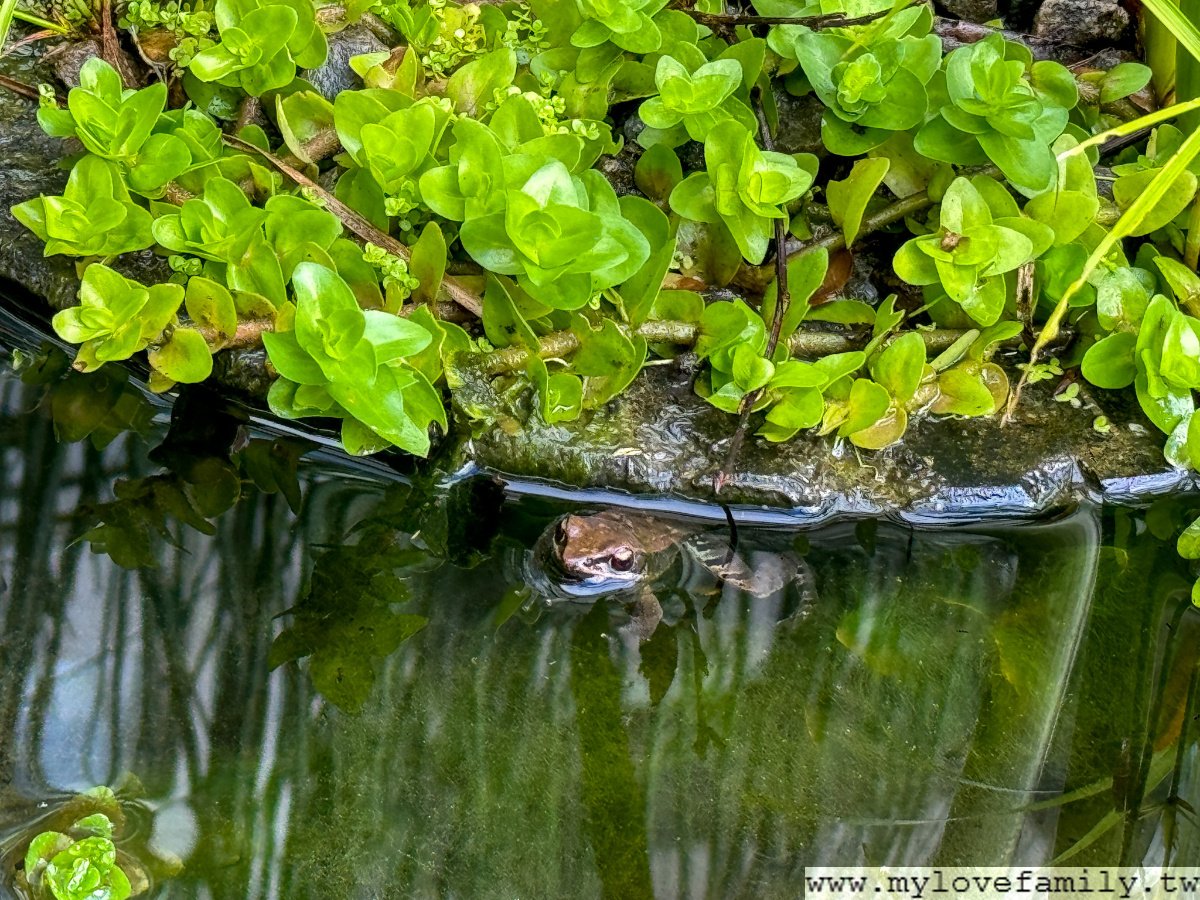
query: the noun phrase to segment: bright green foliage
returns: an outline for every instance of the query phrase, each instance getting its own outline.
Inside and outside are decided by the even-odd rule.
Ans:
[[[1113,196],[1120,207],[1127,210],[1139,196],[1145,193],[1150,183],[1172,156],[1179,150],[1185,135],[1173,125],[1167,124],[1154,129],[1144,154],[1129,153],[1131,159],[1113,166],[1113,173],[1118,176],[1113,185]],[[1134,234],[1147,234],[1168,226],[1191,205],[1200,186],[1200,160],[1195,160],[1180,174],[1151,212],[1144,218]]]
[[[45,256],[61,254],[83,257],[108,257],[144,249],[153,243],[150,214],[134,203],[116,165],[90,154],[81,159],[72,170],[62,196],[35,198],[12,208],[13,215],[45,242]]]
[[[993,34],[983,41],[955,50],[946,57],[943,72],[947,103],[917,133],[914,144],[917,151],[927,157],[959,165],[981,165],[992,161],[1016,188],[1031,195],[1052,186],[1055,172],[1055,158],[1049,147],[1067,126],[1069,112],[1079,98],[1072,74],[1058,63],[1043,61],[1030,64],[1028,50]]]
[[[272,365],[281,375],[272,387],[268,399],[273,412],[287,418],[312,415],[343,418],[342,439],[348,451],[356,455],[375,452],[392,444],[417,455],[427,455],[430,445],[428,426],[435,421],[445,430],[448,424],[440,395],[426,376],[407,362],[429,346],[434,336],[419,324],[382,311],[361,309],[346,282],[333,269],[305,261],[297,266],[292,278],[296,307],[294,330],[263,335]]]
[[[939,414],[966,416],[984,416],[993,414],[1003,407],[1009,396],[1009,383],[1007,375],[1001,367],[989,360],[995,344],[1017,337],[1023,329],[1019,322],[1004,321],[981,331],[970,330],[961,339],[932,361],[931,366],[937,373],[936,380],[937,394],[930,407],[930,411]]]
[[[345,7],[346,22],[369,12],[399,31],[398,50],[364,54],[349,61],[364,86],[327,99],[296,75],[328,55],[313,0],[219,0],[211,14],[203,4],[150,7],[139,1],[124,7],[127,28],[168,30],[179,41],[166,74],[178,83],[131,90],[105,62],[89,61],[63,109],[47,86],[38,113],[44,130],[82,143],[63,196],[32,199],[13,210],[55,253],[80,257],[81,305],[55,317],[58,333],[79,345],[78,367],[87,371],[144,351],[155,390],[208,377],[214,352],[262,332],[277,379],[268,399],[277,415],[340,419],[347,450],[429,452],[431,423],[447,429],[445,386],[468,417],[515,427],[523,415],[564,423],[615,400],[652,358],[679,352],[661,338],[699,332],[697,391],[732,416],[751,400],[760,437],[781,442],[809,429],[869,452],[898,441],[916,415],[992,416],[1009,400],[1008,376],[992,355],[1029,334],[1076,334],[1077,346],[1027,368],[1028,381],[1056,377],[1080,361],[1084,378],[1101,389],[1133,388],[1147,414],[1167,435],[1166,456],[1179,466],[1200,464],[1200,424],[1192,412],[1200,375],[1199,180],[1187,129],[1165,124],[1113,158],[1113,204],[1096,189],[1097,144],[1136,131],[1120,101],[1145,85],[1149,70],[1136,63],[1074,74],[997,35],[943,56],[929,7],[876,0],[755,0],[760,16],[886,13],[868,24],[839,28],[773,27],[765,38],[743,28],[702,27],[688,11],[660,0],[622,0],[481,4],[439,0],[356,0]],[[825,251],[826,212],[845,243],[859,249],[886,228],[898,276],[923,289],[924,303],[862,300],[849,254]],[[830,160],[819,183],[816,157],[764,150],[793,137],[777,89],[820,99],[824,149],[851,160]],[[780,292],[766,260],[778,226],[807,245],[786,264],[790,301],[773,354],[765,352]],[[149,288],[118,275],[113,257],[149,248],[168,257],[173,283]],[[840,326],[864,338],[862,351],[798,360],[809,327]],[[248,96],[261,97],[264,116],[237,136],[334,190],[297,186],[281,167],[228,138]],[[470,333],[436,318],[450,298],[483,311]],[[932,361],[926,359],[928,325],[966,330]],[[712,300],[711,288],[736,288],[743,300]],[[131,560],[150,552],[127,538],[120,552]],[[700,0],[694,12],[726,12],[716,0]],[[896,202],[915,203],[900,216],[885,215]],[[335,661],[312,661],[332,681]],[[494,347],[517,352],[479,359]]]
[[[59,336],[66,341],[82,345],[80,355],[87,368],[97,368],[105,362],[126,359],[145,347],[150,340],[161,333],[183,302],[184,290],[176,284],[163,284],[147,288],[98,263],[89,267],[83,278],[80,293],[81,305],[64,310],[55,315],[53,325]]]
[[[352,138],[345,132],[343,138],[357,163],[368,171],[383,194],[385,210],[389,215],[404,216],[418,207],[417,177],[432,164],[432,151],[436,146],[448,121],[448,112],[429,101],[423,101],[389,113],[377,122],[369,121],[359,127]],[[350,104],[342,104],[343,112]],[[344,122],[346,116],[337,119]]]
[[[845,180],[828,182],[826,189],[831,214],[835,223],[841,227],[848,247],[852,246],[859,232],[867,206],[875,194],[890,168],[890,161],[886,158],[871,158],[857,161]]]
[[[941,205],[940,226],[935,233],[911,239],[897,251],[894,263],[897,274],[912,285],[938,285],[977,322],[983,325],[993,325],[1002,314],[1009,294],[1004,276],[1039,256],[1053,242],[1053,233],[1049,227],[1015,215],[996,216],[979,190],[970,180],[960,177],[947,190]]]
[[[203,8],[203,2],[193,4],[183,0],[168,0],[164,3],[153,0],[132,0],[124,8],[118,26],[137,32],[155,29],[167,30],[179,37],[190,36],[195,38],[206,37],[215,24],[212,12]]]
[[[737,413],[746,394],[764,387],[774,375],[774,364],[762,357],[767,341],[767,331],[762,319],[742,301],[712,303],[705,308],[699,324],[700,330],[695,352],[712,366],[707,385],[698,385],[698,390],[710,403],[726,412]]]
[[[639,137],[639,142],[646,146],[661,142],[675,147],[689,140],[704,141],[714,126],[720,122],[735,118],[747,128],[755,127],[754,115],[748,107],[733,95],[743,81],[743,66],[737,59],[725,58],[706,63],[691,73],[684,64],[664,54],[658,60],[655,77],[658,95],[643,102],[638,113],[648,127]]]
[[[328,48],[324,34],[317,25],[314,6],[307,0],[217,0],[214,12],[220,35],[219,43],[200,52],[190,61],[189,70],[199,80],[240,88],[252,97],[287,87],[295,77],[297,67],[312,68],[324,63]]]
[[[181,175],[191,163],[191,156],[185,142],[169,132],[156,129],[167,100],[166,85],[157,83],[137,91],[125,89],[116,70],[98,56],[86,61],[80,72],[80,85],[69,93],[67,111],[47,104],[39,107],[39,121],[48,133],[62,137],[76,137],[92,155],[122,164],[130,189],[145,196],[161,196],[165,185]]]
[[[797,60],[810,86],[828,109],[822,120],[822,138],[830,152],[855,157],[885,142],[891,132],[909,130],[925,120],[928,102],[926,87],[941,63],[941,43],[938,37],[928,34],[931,22],[927,9],[915,6],[857,32],[847,29],[813,31],[802,26],[784,26],[773,30],[768,42],[780,54]]]
[[[860,351],[830,355],[810,363],[797,360],[782,361],[774,367],[774,371],[764,390],[765,403],[769,408],[765,416],[765,423],[758,433],[766,439],[775,443],[789,440],[800,431],[820,425],[825,415],[826,405],[825,393],[839,391],[852,374],[860,370],[865,362],[865,354]]]
[[[80,345],[75,365],[85,371],[93,371],[105,363],[128,359],[136,353],[150,348],[149,361],[153,370],[169,384],[177,382],[194,383],[205,380],[212,372],[212,359],[209,344],[198,331],[178,325],[177,314],[186,294],[180,285],[166,283],[146,287],[102,265],[89,266],[84,275],[80,292],[81,305],[56,313],[53,322],[56,333],[66,341]],[[194,289],[189,285],[189,312],[196,311],[194,318],[199,319],[201,307],[221,317],[226,329],[237,324],[232,301],[223,289],[226,306],[217,313],[219,300],[208,297],[202,302],[191,298],[214,292]],[[220,332],[214,336],[214,344],[220,346]]]
[[[773,231],[772,219],[787,217],[783,206],[801,195],[812,185],[816,161],[805,159],[803,166],[795,156],[760,150],[754,142],[753,134],[741,123],[731,120],[719,124],[711,130],[705,142],[706,172],[693,174],[677,185],[669,196],[672,209],[685,218],[712,224],[722,221],[729,230],[746,260],[758,264],[764,259]]]
[[[583,21],[571,36],[571,43],[578,48],[591,48],[610,43],[623,50],[643,54],[657,51],[663,42],[662,33],[653,18],[657,12],[667,5],[667,0],[576,0]]]
[[[594,170],[574,177],[560,161],[548,161],[501,195],[503,209],[465,220],[459,233],[464,247],[476,261],[492,272],[516,276],[521,287],[537,300],[557,309],[578,309],[598,292],[617,285],[636,273],[649,256],[650,248],[643,234],[623,216],[612,186]]]
[[[128,878],[117,863],[117,851],[112,839],[112,823],[106,815],[97,813],[75,822],[71,831],[77,838],[58,832],[43,832],[33,839],[25,855],[23,878],[38,900],[126,900],[131,894],[131,886]]]

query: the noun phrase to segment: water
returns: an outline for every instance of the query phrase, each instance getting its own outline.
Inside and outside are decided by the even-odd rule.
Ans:
[[[119,845],[144,869],[156,897],[270,898],[489,897],[792,897],[805,864],[1192,863],[1200,862],[1200,830],[1187,809],[1200,807],[1200,618],[1188,603],[1191,574],[1169,541],[1188,511],[1182,501],[1136,510],[1079,509],[1024,527],[913,531],[884,523],[849,523],[813,531],[740,528],[739,547],[755,565],[801,557],[810,580],[767,598],[751,598],[683,558],[655,586],[664,616],[648,641],[638,642],[624,603],[546,604],[526,587],[530,546],[553,518],[574,506],[544,497],[510,498],[486,480],[439,492],[252,430],[217,413],[217,400],[200,394],[180,409],[176,424],[120,378],[58,378],[53,366],[0,376],[0,882],[0,895],[13,896],[13,865],[73,794],[99,784],[118,787],[129,817]]]

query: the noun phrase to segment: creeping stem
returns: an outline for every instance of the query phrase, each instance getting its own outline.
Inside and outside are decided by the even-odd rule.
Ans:
[[[787,346],[792,356],[814,358],[861,349],[872,339],[869,331],[824,332],[799,330],[788,339]],[[619,325],[626,334],[640,336],[652,344],[670,344],[681,347],[693,347],[699,336],[698,325],[692,322],[657,320],[646,322],[634,329]],[[531,351],[524,347],[511,347],[484,354],[477,362],[484,373],[493,376],[523,370],[531,357]],[[542,336],[538,341],[537,355],[544,359],[558,358],[578,350],[580,346],[579,338],[571,331],[559,331]],[[915,332],[921,335],[929,352],[937,353],[949,347],[962,337],[965,332],[957,329],[935,329]]]

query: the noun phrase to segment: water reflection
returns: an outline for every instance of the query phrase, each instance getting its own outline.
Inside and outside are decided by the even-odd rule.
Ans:
[[[807,533],[741,530],[738,549],[752,562],[799,555],[806,580],[759,599],[680,558],[654,583],[663,618],[646,641],[631,636],[625,602],[547,603],[528,590],[529,553],[564,505],[536,499],[509,504],[491,482],[464,482],[442,491],[373,478],[252,430],[235,412],[215,417],[212,397],[192,396],[201,413],[169,416],[126,383],[70,387],[50,364],[0,382],[0,841],[30,831],[40,802],[135,774],[141,783],[151,852],[182,858],[184,871],[158,889],[167,897],[793,896],[804,864],[1153,863],[1200,859],[1200,834],[1188,811],[1197,805],[1200,619],[1188,605],[1188,579],[1168,540],[1184,511],[1176,505],[1105,514],[1087,509],[1024,528],[913,532],[884,524],[841,525]]]

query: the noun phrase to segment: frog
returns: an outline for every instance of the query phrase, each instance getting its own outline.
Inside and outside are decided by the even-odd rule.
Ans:
[[[772,556],[753,568],[732,544],[729,534],[708,526],[620,508],[609,508],[594,512],[564,514],[549,525],[536,542],[532,558],[543,583],[549,581],[558,596],[582,601],[603,596],[623,596],[628,599],[637,630],[644,636],[652,631],[663,615],[653,589],[656,582],[680,557],[710,573],[719,584],[730,584],[756,597],[765,597],[784,589],[793,580],[800,579],[806,588],[812,577],[804,563],[790,554]]]

